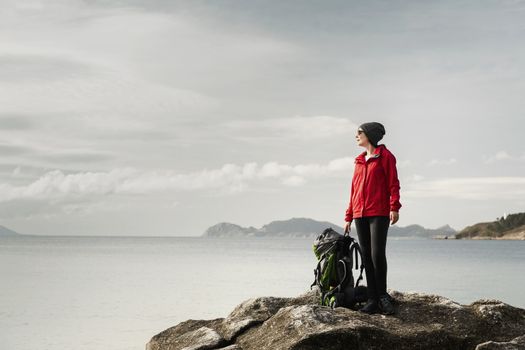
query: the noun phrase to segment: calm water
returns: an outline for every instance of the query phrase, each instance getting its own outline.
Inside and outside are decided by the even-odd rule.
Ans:
[[[218,239],[178,238],[18,237],[0,239],[0,342],[2,349],[16,350],[51,349],[86,349],[142,350],[151,336],[186,319],[207,319],[226,316],[236,305],[247,298],[261,296],[295,296],[307,290],[312,281],[315,259],[311,249],[312,239]],[[404,291],[418,291],[440,294],[465,304],[480,298],[495,298],[516,306],[525,307],[525,241],[390,240],[387,246],[389,288]]]

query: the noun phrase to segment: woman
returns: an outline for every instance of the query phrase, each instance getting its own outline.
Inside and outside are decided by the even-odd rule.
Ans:
[[[380,312],[384,314],[393,314],[394,310],[391,299],[387,292],[387,272],[386,245],[389,222],[394,225],[399,219],[398,212],[401,206],[399,191],[400,187],[396,167],[396,158],[383,144],[377,145],[385,133],[384,126],[377,122],[363,123],[358,129],[356,139],[358,145],[367,149],[355,158],[355,165],[351,188],[350,202],[345,217],[346,224],[344,228],[345,234],[350,232],[351,222],[355,221],[356,230],[364,261],[368,290],[368,303],[359,310],[370,314]]]

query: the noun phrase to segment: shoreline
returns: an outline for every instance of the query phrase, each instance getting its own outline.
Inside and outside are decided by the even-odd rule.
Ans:
[[[457,240],[505,240],[524,241],[525,239],[525,237],[520,236],[518,237],[508,237],[502,236],[504,237],[481,237],[461,238],[454,238]]]

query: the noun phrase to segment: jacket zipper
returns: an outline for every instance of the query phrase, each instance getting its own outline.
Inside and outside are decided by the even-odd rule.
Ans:
[[[363,182],[363,186],[362,190],[363,196],[363,204],[362,211],[361,215],[364,215],[365,207],[365,202],[366,198],[365,194],[366,182],[368,170],[368,160],[372,158],[378,158],[379,156],[379,154],[374,154],[367,160],[365,157],[365,174]]]
[[[365,205],[366,195],[365,190],[366,186],[367,172],[367,161],[365,157],[365,174],[363,182],[363,186],[362,190],[363,196],[363,202],[362,211],[361,215],[363,216],[364,215]]]

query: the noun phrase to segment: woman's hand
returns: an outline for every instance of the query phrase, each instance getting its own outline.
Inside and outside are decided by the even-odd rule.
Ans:
[[[350,222],[346,222],[344,228],[344,234],[348,234],[350,232],[351,228],[351,224]]]
[[[399,219],[399,213],[395,211],[390,211],[390,217],[391,225],[395,224]]]

